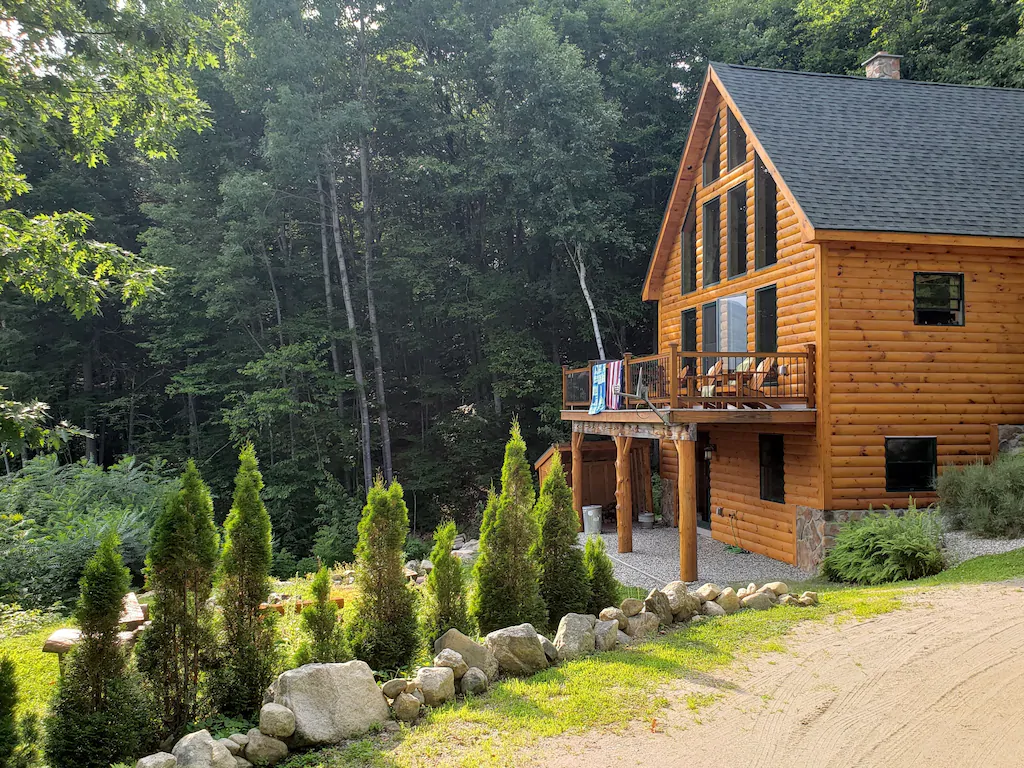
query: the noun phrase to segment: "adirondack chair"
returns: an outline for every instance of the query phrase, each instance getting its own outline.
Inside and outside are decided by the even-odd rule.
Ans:
[[[757,366],[756,370],[750,375],[748,379],[742,382],[738,388],[742,397],[756,401],[745,405],[756,407],[766,407],[764,403],[759,401],[768,396],[763,390],[766,380],[775,372],[776,364],[776,358],[764,358]]]
[[[709,368],[706,375],[702,376],[698,375],[696,385],[701,397],[707,398],[715,396],[720,379],[724,370],[724,360],[720,357],[713,366]]]

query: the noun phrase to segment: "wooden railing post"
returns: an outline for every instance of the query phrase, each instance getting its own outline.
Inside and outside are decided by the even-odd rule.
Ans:
[[[562,406],[562,410],[567,410],[567,397],[568,365],[562,365],[562,389],[563,393]]]
[[[680,375],[678,353],[678,344],[674,342],[669,345],[668,383],[669,385],[669,408],[680,408],[679,395],[679,377]]]
[[[630,379],[630,375],[629,371],[632,354],[626,351],[623,355],[623,367],[621,389],[621,393],[631,392]],[[621,408],[628,408],[630,404],[627,398],[621,397]],[[635,408],[636,403],[632,404]]]
[[[806,344],[806,350],[807,354],[805,382],[806,392],[807,407],[811,409],[815,408],[816,368],[816,350],[814,344]]]

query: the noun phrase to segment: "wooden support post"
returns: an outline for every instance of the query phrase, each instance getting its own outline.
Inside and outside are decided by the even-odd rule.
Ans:
[[[806,394],[807,408],[811,409],[815,408],[816,370],[815,344],[806,344],[806,350],[807,354],[806,365],[805,386],[807,390]]]
[[[618,553],[627,553],[632,552],[632,515],[631,492],[629,480],[630,474],[630,455],[633,437],[616,436],[614,439],[616,447],[616,500],[618,547]]]
[[[567,374],[569,369],[567,365],[562,365],[562,390],[563,394],[562,405],[562,409],[565,410],[567,409]]]
[[[582,447],[585,437],[583,433],[574,431],[571,435],[571,478],[573,507],[577,513],[581,531],[583,524],[583,464],[584,460]]]
[[[696,581],[697,577],[696,464],[696,442],[687,440],[676,440],[675,445],[678,458],[678,487],[679,513],[678,520],[680,563],[680,580],[687,582]]]
[[[679,400],[679,388],[680,374],[678,354],[678,344],[674,342],[669,345],[668,381],[669,391],[668,390],[670,408],[677,408],[681,407]]]

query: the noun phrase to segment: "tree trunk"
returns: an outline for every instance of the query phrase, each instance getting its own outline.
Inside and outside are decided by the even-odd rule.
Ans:
[[[572,248],[567,244],[565,245],[570,261],[578,276],[581,288],[590,313],[600,360],[606,359],[605,351],[595,306],[586,281],[586,268],[583,258],[583,249],[581,244],[575,243]]]
[[[95,336],[93,336],[86,347],[82,365],[83,373],[83,393],[85,397],[85,411],[84,428],[87,433],[86,439],[85,456],[87,461],[98,465],[98,450],[97,445],[95,412],[92,397],[94,389],[94,352]]]
[[[334,308],[333,294],[330,277],[330,263],[328,249],[328,230],[327,207],[322,176],[318,171],[317,180],[317,187],[320,210],[320,224],[322,263],[322,269],[327,317],[328,330],[330,337],[330,349],[333,371],[339,379],[342,375],[339,349],[337,340],[334,336],[333,322]],[[344,422],[344,408],[343,393],[339,390],[337,397],[337,403],[339,416]]]
[[[361,427],[361,436],[363,460],[363,473],[366,492],[372,485],[372,458],[370,448],[370,424],[363,367],[359,346],[355,315],[351,294],[347,266],[345,261],[337,194],[337,181],[332,171],[328,175],[334,244],[341,278],[342,290],[351,342],[355,382]]]
[[[198,460],[199,458],[199,431],[196,404],[194,393],[190,392],[187,395],[187,408],[189,424],[189,442],[190,456]]]

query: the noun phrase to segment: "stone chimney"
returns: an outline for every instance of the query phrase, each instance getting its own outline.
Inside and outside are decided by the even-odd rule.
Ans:
[[[865,68],[867,78],[878,79],[900,79],[900,62],[901,56],[880,51],[862,63]]]

